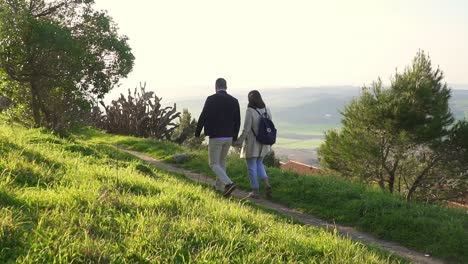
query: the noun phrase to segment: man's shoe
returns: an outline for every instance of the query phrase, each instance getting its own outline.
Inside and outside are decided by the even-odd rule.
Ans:
[[[228,183],[225,187],[223,195],[225,197],[229,196],[236,188],[236,185],[233,183],[229,184]]]

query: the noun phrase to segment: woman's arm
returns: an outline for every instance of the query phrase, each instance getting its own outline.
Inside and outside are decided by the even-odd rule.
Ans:
[[[238,139],[236,143],[236,145],[241,145],[245,139],[252,128],[252,123],[253,119],[252,116],[251,111],[247,108],[244,120],[244,125],[243,130],[241,135]]]

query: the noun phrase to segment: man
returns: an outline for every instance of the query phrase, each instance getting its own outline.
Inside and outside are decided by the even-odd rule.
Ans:
[[[217,177],[215,189],[223,191],[225,197],[229,196],[236,187],[226,173],[226,163],[227,155],[231,146],[232,142],[237,140],[240,127],[240,112],[238,100],[230,95],[226,93],[227,86],[225,78],[218,78],[215,85],[216,93],[207,98],[201,114],[199,118],[195,136],[199,137],[203,127],[206,136],[209,136],[209,163],[211,168]]]

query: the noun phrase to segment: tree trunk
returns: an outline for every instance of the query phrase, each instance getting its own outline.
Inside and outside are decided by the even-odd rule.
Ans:
[[[439,160],[439,157],[435,157],[428,165],[417,177],[410,188],[406,197],[406,200],[409,201],[412,199],[414,193],[420,185],[421,183],[427,175],[427,174],[434,166]]]
[[[398,179],[398,194],[401,194],[401,175]]]
[[[34,127],[40,127],[42,119],[41,121],[40,107],[39,88],[36,82],[37,81],[32,80],[30,83],[31,89],[31,105],[33,114],[34,122]]]
[[[393,165],[392,169],[389,169],[384,162],[383,166],[389,176],[388,183],[388,188],[389,192],[393,194],[394,190],[395,181],[396,175],[396,171],[397,171],[400,159],[398,158],[397,157]]]
[[[384,190],[385,190],[385,184],[383,176],[381,176],[378,182],[381,189]]]
[[[389,192],[393,194],[394,190],[395,176],[394,174],[391,174],[388,181],[388,186]]]

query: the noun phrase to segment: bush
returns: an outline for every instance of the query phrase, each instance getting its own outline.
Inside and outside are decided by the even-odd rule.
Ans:
[[[272,149],[265,157],[263,161],[264,165],[268,167],[280,168],[280,160],[277,158],[276,157],[275,153]]]
[[[133,97],[129,88],[127,99],[122,93],[119,99],[112,101],[110,106],[106,106],[101,100],[100,103],[104,108],[104,112],[97,105],[93,108],[90,120],[96,127],[106,130],[110,133],[135,136],[140,137],[148,137],[158,139],[163,139],[170,140],[174,131],[179,126],[172,121],[180,117],[180,112],[176,112],[176,104],[172,107],[168,107],[162,108],[161,101],[162,99],[158,97],[152,92],[145,92],[146,85],[140,85],[140,93],[135,87]]]

